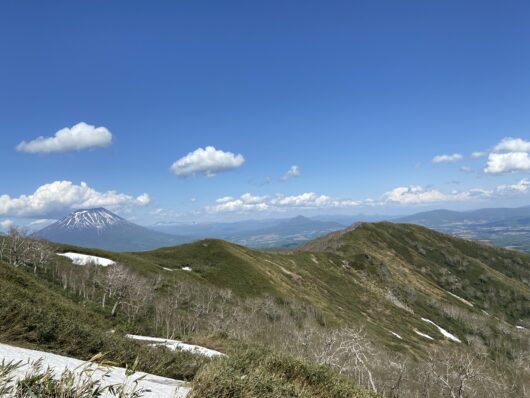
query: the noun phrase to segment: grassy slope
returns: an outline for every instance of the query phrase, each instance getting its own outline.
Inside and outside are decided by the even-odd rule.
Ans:
[[[143,253],[129,254],[135,265],[148,264],[143,270],[170,268],[175,272],[162,271],[169,278],[192,278],[232,290],[242,296],[269,294],[282,299],[300,299],[312,304],[321,310],[328,324],[364,323],[370,335],[397,350],[407,349],[418,354],[428,342],[414,333],[414,328],[427,333],[442,343],[443,338],[435,327],[420,320],[425,316],[460,337],[476,333],[464,322],[459,322],[444,315],[438,305],[433,307],[433,300],[441,305],[454,306],[475,316],[484,317],[484,322],[497,322],[494,317],[504,318],[510,324],[530,321],[530,287],[524,281],[530,280],[530,255],[508,250],[494,248],[447,236],[418,226],[377,223],[366,224],[319,239],[292,253],[259,252],[218,240],[208,240]],[[389,298],[389,292],[413,311],[409,311],[395,305],[395,300]],[[453,293],[475,304],[472,308],[448,293]],[[404,341],[397,341],[389,332],[393,331],[404,337]],[[179,269],[187,265],[194,270],[190,273]],[[492,314],[488,318],[481,310]]]
[[[140,361],[138,369],[165,376],[181,379],[191,379],[201,365],[206,361],[202,358],[186,353],[171,353],[162,349],[152,350],[122,337],[117,333],[109,333],[113,326],[111,322],[85,303],[81,303],[65,294],[55,286],[25,271],[0,263],[0,342],[36,349],[43,350],[87,360],[99,353],[107,353],[106,359],[114,361],[120,365],[133,364],[138,354]]]
[[[248,398],[282,398],[286,397],[299,398],[374,398],[378,396],[355,386],[351,382],[327,369],[260,348],[242,349],[230,357],[206,365],[199,373],[194,381],[190,398],[214,397],[221,398],[243,397]]]
[[[233,397],[235,393],[249,398],[280,397],[309,397],[320,398],[335,397],[368,398],[374,396],[329,370],[260,348],[244,347],[232,347],[229,359],[209,363],[207,359],[183,352],[170,352],[163,349],[150,348],[122,337],[120,332],[110,333],[115,324],[94,308],[90,308],[90,302],[79,302],[76,297],[70,296],[52,283],[23,269],[18,269],[0,262],[0,342],[34,349],[43,350],[87,360],[101,352],[107,353],[105,358],[123,366],[132,364],[138,356],[139,361],[137,369],[164,376],[187,380],[192,379],[200,372],[193,385],[193,396]],[[105,251],[92,254],[109,255]]]
[[[301,300],[314,306],[322,313],[323,321],[329,325],[350,324],[364,324],[370,336],[391,349],[402,351],[407,350],[419,356],[430,342],[414,333],[416,329],[428,334],[441,344],[448,344],[435,327],[421,321],[421,316],[430,319],[462,339],[479,333],[464,320],[456,320],[447,316],[440,307],[454,307],[474,317],[480,317],[484,325],[502,322],[495,318],[506,320],[506,327],[530,323],[530,255],[510,250],[495,248],[441,234],[419,226],[384,223],[364,224],[320,238],[291,253],[280,253],[257,251],[219,240],[207,240],[140,253],[115,253],[98,250],[82,250],[82,252],[104,256],[125,263],[139,272],[149,274],[162,273],[169,284],[172,280],[191,279],[229,289],[244,297],[267,294],[282,300]],[[475,307],[470,307],[448,293],[457,295],[473,303]],[[392,330],[404,338],[401,342],[391,335]],[[61,251],[77,249],[59,245]],[[183,271],[182,267],[192,267],[192,272]],[[395,306],[398,301],[404,306]]]

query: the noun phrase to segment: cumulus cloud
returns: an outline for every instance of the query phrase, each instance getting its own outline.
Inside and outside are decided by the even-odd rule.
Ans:
[[[502,140],[494,147],[493,152],[530,152],[530,142],[523,139],[507,137]]]
[[[452,163],[457,162],[463,159],[462,155],[458,153],[456,153],[449,155],[445,154],[436,156],[432,159],[432,163]]]
[[[211,213],[236,212],[262,211],[277,212],[283,212],[292,209],[311,209],[334,208],[347,208],[359,206],[364,202],[357,201],[336,199],[326,195],[320,195],[313,192],[307,192],[297,195],[287,195],[281,194],[258,196],[246,193],[237,198],[227,196],[217,199],[215,205],[207,207],[207,211]]]
[[[397,187],[384,194],[380,200],[365,199],[359,200],[335,198],[331,196],[312,192],[307,192],[296,195],[279,194],[259,196],[246,193],[239,197],[227,196],[221,197],[212,205],[205,208],[208,213],[238,213],[259,212],[276,213],[305,210],[342,209],[394,205],[409,206],[450,202],[477,201],[489,200],[497,198],[530,193],[530,179],[525,178],[511,185],[501,185],[488,189],[477,188],[466,190],[452,190],[447,193],[434,188],[427,188],[415,185]]]
[[[492,199],[526,193],[530,192],[530,179],[525,178],[511,185],[500,185],[490,189],[485,189],[477,188],[464,191],[452,191],[446,194],[435,189],[426,189],[420,186],[402,187],[398,187],[389,192],[384,195],[384,200],[381,204],[390,203],[394,203],[404,205],[412,205],[433,203],[440,202],[479,200]]]
[[[427,189],[420,186],[411,186],[407,187],[397,187],[390,191],[385,193],[384,196],[386,202],[391,202],[401,204],[409,205],[440,202],[464,200],[476,195],[471,192],[462,192],[454,191],[450,193],[443,193],[435,189]]]
[[[471,157],[474,158],[478,158],[486,156],[489,153],[482,151],[474,151],[476,152],[472,152]]]
[[[40,186],[34,193],[13,198],[5,194],[0,196],[0,215],[6,215],[18,217],[43,218],[50,216],[59,216],[69,211],[81,208],[104,207],[114,210],[122,210],[129,209],[133,207],[144,206],[150,203],[150,199],[149,195],[145,193],[136,197],[115,191],[99,192],[88,186],[84,181],[77,185],[69,181],[56,181],[51,183]]]
[[[530,158],[528,153],[524,152],[509,152],[507,153],[493,153],[489,154],[487,164],[484,170],[485,173],[496,174],[518,171],[530,171]]]
[[[496,191],[500,193],[507,193],[511,192],[520,193],[525,193],[529,191],[530,187],[530,180],[526,178],[524,178],[514,184],[510,185],[501,185],[496,188]]]
[[[521,171],[524,172],[530,171],[530,142],[523,139],[507,137],[500,141],[489,154],[487,162],[483,172],[490,174],[498,174]]]
[[[294,165],[290,167],[290,169],[280,178],[284,181],[288,181],[287,180],[292,177],[296,177],[300,176],[301,172],[299,167],[298,165]]]
[[[243,155],[219,150],[212,146],[208,146],[205,148],[199,148],[174,162],[170,169],[175,175],[183,177],[198,174],[202,174],[211,177],[218,173],[234,169],[240,167],[245,161]]]
[[[56,132],[54,136],[48,137],[41,136],[28,142],[23,141],[17,145],[16,149],[21,152],[34,153],[48,153],[59,152],[76,151],[88,148],[99,147],[105,147],[110,145],[112,141],[112,134],[106,127],[97,127],[81,122],[70,128],[64,128]]]

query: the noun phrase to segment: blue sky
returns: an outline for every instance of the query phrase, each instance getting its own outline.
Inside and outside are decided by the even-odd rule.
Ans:
[[[527,204],[530,194],[529,170],[530,94],[530,3],[522,1],[312,1],[78,2],[7,1],[0,4],[0,137],[0,224],[55,218],[81,205],[101,204],[147,225],[160,220],[224,220],[304,214],[367,213],[398,214],[443,207],[459,209]],[[77,144],[72,147],[59,140],[35,144],[33,151],[18,144],[41,137],[51,138],[64,127]],[[443,162],[432,162],[435,156],[457,154],[442,158]],[[281,179],[295,165],[297,172]],[[183,157],[180,168],[170,166]],[[472,152],[485,152],[473,159]]]

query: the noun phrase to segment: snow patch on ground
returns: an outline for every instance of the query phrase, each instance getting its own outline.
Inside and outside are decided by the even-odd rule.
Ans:
[[[447,338],[452,341],[459,343],[461,343],[461,340],[454,335],[450,333],[433,322],[425,318],[421,318],[422,320],[423,321],[431,324],[437,328],[441,334],[442,334]]]
[[[191,272],[192,270],[192,268],[190,267],[186,266],[180,269],[182,269],[182,270]]]
[[[319,264],[319,262],[315,255],[311,254],[311,259],[315,264]]]
[[[390,331],[391,334],[397,338],[401,340],[402,340],[402,337],[398,334],[392,331]]]
[[[518,325],[516,325],[516,329],[522,330],[526,330],[526,328],[522,326]]]
[[[164,270],[172,272],[176,270],[170,268],[164,267],[162,267]]]
[[[114,261],[106,258],[71,252],[66,253],[58,253],[57,255],[69,258],[74,264],[79,265],[86,265],[91,263],[96,265],[105,267],[116,263]]]
[[[471,307],[475,307],[474,306],[472,303],[465,299],[458,296],[457,295],[447,291],[448,294],[459,300],[465,304]]]
[[[102,386],[127,383],[130,389],[134,389],[134,381],[138,380],[138,389],[146,390],[141,397],[152,398],[185,398],[190,391],[185,382],[168,378],[153,375],[140,372],[135,373],[127,379],[125,369],[123,368],[113,367],[97,369],[96,365],[83,361],[77,359],[44,352],[20,348],[4,344],[0,344],[0,362],[4,361],[7,363],[11,362],[15,363],[22,362],[22,366],[15,371],[15,377],[19,379],[24,377],[26,373],[32,368],[31,364],[41,359],[43,370],[49,367],[58,378],[67,369],[79,375],[85,370],[90,369],[96,370],[92,375],[92,379],[99,379]],[[102,397],[111,396],[107,394]]]
[[[432,337],[427,334],[421,332],[415,329],[414,328],[414,332],[419,335],[430,340],[435,340]]]
[[[140,341],[144,341],[149,343],[153,346],[163,346],[173,351],[180,350],[185,351],[204,356],[212,358],[213,357],[217,357],[226,356],[226,355],[218,351],[195,345],[183,343],[183,342],[176,340],[167,339],[129,334],[125,337],[132,339]]]

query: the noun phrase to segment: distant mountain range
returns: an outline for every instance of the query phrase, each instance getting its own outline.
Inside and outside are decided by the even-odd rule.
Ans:
[[[399,223],[411,223],[421,225],[460,237],[492,243],[498,246],[509,247],[527,251],[530,251],[530,206],[514,208],[488,208],[471,211],[436,210],[419,213],[394,220]]]
[[[333,221],[326,221],[314,220],[301,216],[290,219],[252,220],[232,223],[176,224],[158,224],[151,229],[133,223],[103,208],[77,210],[60,220],[35,233],[35,236],[54,242],[115,251],[142,251],[189,242],[204,238],[218,238],[228,240],[232,242],[256,248],[289,247],[295,247],[310,240],[328,233],[344,228],[346,225]]]
[[[133,223],[103,208],[77,210],[60,220],[35,233],[35,236],[54,242],[116,251],[143,251],[165,246],[174,245],[192,240],[191,238],[167,234],[149,229]]]
[[[152,228],[162,232],[192,236],[198,239],[207,238],[218,238],[254,248],[285,248],[294,247],[318,237],[343,228],[348,225],[334,221],[321,221],[302,216],[289,219],[252,220],[230,223],[178,224],[158,224]]]
[[[118,251],[143,251],[208,238],[217,238],[254,248],[294,248],[321,236],[344,228],[358,221],[369,221],[390,220],[397,223],[410,223],[420,225],[460,237],[486,242],[499,246],[515,248],[530,252],[530,206],[515,208],[490,208],[471,211],[433,210],[399,218],[381,216],[343,215],[306,217],[302,216],[286,219],[249,220],[227,223],[159,223],[148,228],[133,223],[103,208],[78,210],[49,226],[37,232],[36,236],[55,242]]]

